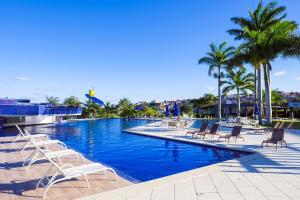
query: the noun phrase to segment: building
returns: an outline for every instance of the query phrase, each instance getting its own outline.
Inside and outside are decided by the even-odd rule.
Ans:
[[[49,104],[38,104],[30,103],[30,99],[14,99],[4,98],[0,100],[0,127],[7,126],[12,126],[17,124],[20,125],[25,125],[46,124],[53,123],[61,121],[63,117],[81,115],[82,111],[82,107],[77,107],[73,108],[65,106],[53,106]]]

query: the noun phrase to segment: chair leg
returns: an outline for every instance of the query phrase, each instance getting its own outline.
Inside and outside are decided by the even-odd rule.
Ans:
[[[283,140],[284,143],[287,149],[287,144],[285,140]]]
[[[63,179],[58,179],[52,182],[48,185],[47,186],[45,191],[43,195],[43,200],[45,198],[48,191],[54,184],[60,182],[64,180],[67,180],[67,178],[61,178]]]

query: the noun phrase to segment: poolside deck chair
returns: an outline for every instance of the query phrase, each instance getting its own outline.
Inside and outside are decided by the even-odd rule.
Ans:
[[[206,135],[211,135],[211,140],[215,135],[219,135],[218,130],[220,125],[215,123],[215,125],[214,123],[209,131],[202,132],[204,133],[200,133],[196,135],[195,136],[196,139],[198,135],[203,136],[202,140],[203,139],[204,140]]]
[[[282,128],[274,128],[272,132],[272,136],[266,140],[265,139],[262,143],[262,147],[263,147],[265,143],[267,147],[269,143],[277,145],[276,146],[276,151],[277,149],[278,142],[279,143],[281,143],[281,148],[283,144],[284,143],[287,148],[287,144],[285,140],[284,139],[284,129]]]
[[[32,135],[27,132],[23,132],[21,128],[17,125],[15,125],[15,126],[19,132],[19,133],[14,139],[13,141],[12,139],[12,143],[15,144],[16,141],[21,140],[29,140],[30,137],[37,138],[42,138],[49,139],[48,135],[44,134],[36,134]]]
[[[62,142],[59,140],[49,140],[51,139],[47,140],[39,141],[34,144],[33,145],[32,138],[26,143],[25,144],[22,149],[21,152],[25,152],[23,151],[27,149],[27,148],[32,147],[36,148],[36,146],[42,146],[46,148],[48,151],[48,145],[58,144],[59,145],[63,147],[63,149],[67,149],[66,145]],[[26,129],[24,129],[24,132],[29,135],[29,138],[32,137]]]
[[[73,166],[69,164],[63,165],[64,166],[59,166],[54,160],[54,159],[47,156],[46,155],[47,158],[51,163],[55,169],[55,173],[54,174],[51,178],[48,178],[49,175],[47,174],[38,181],[36,188],[37,188],[41,185],[46,188],[43,195],[44,199],[49,189],[56,183],[67,180],[84,176],[85,179],[87,183],[87,187],[89,187],[89,181],[86,175],[93,174],[100,172],[104,172],[106,174],[107,170],[112,172],[115,176],[115,180],[117,180],[117,175],[115,171],[111,168],[105,166],[99,163],[94,163],[86,164],[78,166]],[[46,185],[42,182],[47,181]],[[62,177],[58,176],[62,174]]]
[[[45,160],[47,160],[47,158],[56,159],[57,159],[61,166],[62,164],[61,159],[59,158],[75,155],[78,160],[79,156],[82,158],[83,162],[84,163],[85,163],[85,159],[83,155],[82,154],[71,149],[67,149],[55,151],[51,151],[39,148],[39,147],[33,137],[31,140],[32,144],[36,147],[35,151],[23,162],[23,166],[25,166],[27,162],[28,164],[26,169],[26,173],[27,173],[31,165],[38,161]]]
[[[219,135],[218,141],[221,141],[219,140],[224,138],[226,142],[226,140],[227,140],[229,144],[230,138],[235,138],[235,143],[239,137],[240,138],[243,139],[244,142],[244,138],[240,135],[242,127],[243,126],[234,126],[232,129],[231,133],[226,135],[220,136]]]
[[[203,123],[201,127],[199,127],[201,128],[193,131],[190,131],[186,132],[186,137],[188,134],[192,134],[192,138],[196,135],[194,134],[201,133],[202,133],[207,130],[208,126],[208,123]]]

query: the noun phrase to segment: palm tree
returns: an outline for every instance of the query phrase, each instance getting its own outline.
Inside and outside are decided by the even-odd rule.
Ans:
[[[106,102],[103,108],[104,110],[105,119],[106,118],[111,117],[111,116],[114,112],[115,109],[113,105],[110,104],[110,102]]]
[[[64,104],[70,107],[79,107],[81,103],[78,98],[74,96],[71,96],[69,97],[64,100]]]
[[[230,59],[235,53],[235,48],[231,46],[227,47],[225,42],[224,42],[219,45],[218,46],[213,43],[210,44],[210,52],[206,53],[205,57],[200,58],[199,63],[200,64],[205,64],[209,66],[209,70],[208,72],[209,76],[213,76],[218,79],[218,118],[221,118],[221,79],[224,75],[222,72],[222,68],[227,68],[228,66],[228,62]],[[213,71],[217,70],[217,72]]]
[[[246,42],[242,45],[245,51],[241,54],[247,54],[248,59],[247,62],[251,59],[252,54],[259,71],[263,66],[266,94],[266,115],[267,123],[271,123],[272,119],[270,75],[271,66],[270,62],[285,52],[287,57],[292,50],[293,42],[291,42],[297,28],[297,23],[290,21],[284,21],[286,8],[283,6],[277,6],[277,1],[273,1],[264,6],[261,1],[255,11],[249,11],[250,18],[237,17],[230,19],[241,28],[239,29],[232,29],[228,31],[231,35],[234,35],[236,40],[243,40]],[[260,74],[258,71],[258,87],[262,86],[259,79]],[[260,110],[261,112],[261,98],[258,98]],[[259,95],[261,95],[261,88],[259,88]],[[289,49],[291,51],[287,53]]]
[[[60,105],[59,104],[59,100],[60,102],[59,97],[48,96],[44,97],[46,98],[46,102],[53,105],[54,106]]]
[[[135,111],[133,104],[126,98],[123,98],[122,100],[121,98],[118,104],[119,113],[121,117],[125,117],[126,118],[130,117],[134,117],[136,113],[136,109]]]
[[[240,94],[242,94],[247,95],[248,91],[253,91],[254,89],[253,83],[254,79],[254,74],[252,73],[247,73],[246,68],[242,67],[235,69],[234,68],[228,69],[228,71],[226,75],[227,80],[225,80],[221,81],[221,86],[225,86],[224,87],[222,91],[224,95],[226,95],[231,91],[236,90],[237,100],[237,115],[240,116]]]
[[[100,105],[93,102],[94,101],[88,100],[86,102],[86,106],[84,108],[83,115],[89,117],[87,118],[100,117],[101,109]]]

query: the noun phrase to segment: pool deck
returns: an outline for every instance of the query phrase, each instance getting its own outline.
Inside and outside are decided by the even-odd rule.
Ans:
[[[185,136],[186,130],[181,130],[171,129],[158,123],[133,128],[125,131],[133,134],[137,134],[154,137],[165,138],[173,140],[219,147],[255,152],[255,153],[235,159],[196,169],[166,177],[121,188],[81,198],[80,200],[161,200],[300,200],[300,131],[286,130],[285,139],[288,144],[287,148],[279,148],[275,151],[275,147],[271,145],[263,148],[260,146],[262,141],[268,137],[268,135],[262,134],[256,134],[252,131],[246,130],[242,133],[246,141],[238,140],[237,142],[231,141],[229,145],[227,142],[218,142],[216,138],[203,140],[197,139],[193,139],[189,136]]]
[[[42,162],[32,165],[27,175],[26,172],[26,167],[22,167],[23,162],[33,151],[31,148],[21,153],[20,148],[24,142],[20,141],[14,145],[10,142],[14,137],[0,137],[0,200],[34,200],[38,199],[41,200],[45,189],[41,187],[36,190],[36,185],[38,180],[45,175],[50,166],[50,162]],[[120,177],[119,176],[116,182],[112,173],[108,173],[107,176],[101,174],[89,175],[88,177],[90,181],[90,187],[88,188],[83,177],[76,179],[55,184],[54,187],[49,190],[45,199],[66,200],[73,199],[90,195],[109,190],[131,185],[132,183]],[[75,156],[62,159],[62,162],[74,165],[79,165],[83,163],[81,159],[77,160]],[[58,149],[58,146],[53,145],[52,149]],[[86,160],[88,164],[90,161]]]

